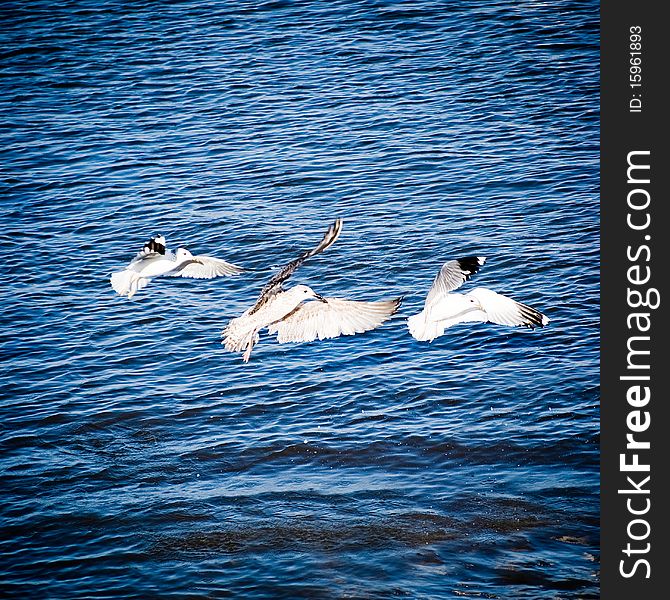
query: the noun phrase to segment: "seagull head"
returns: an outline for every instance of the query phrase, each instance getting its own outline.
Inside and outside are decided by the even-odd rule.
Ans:
[[[306,300],[310,298],[313,298],[322,302],[327,303],[327,300],[322,296],[318,294],[308,286],[304,285],[298,285],[292,288],[293,292],[300,301]]]
[[[177,249],[175,254],[177,261],[184,261],[193,258],[193,256],[190,251],[184,248],[181,247]]]

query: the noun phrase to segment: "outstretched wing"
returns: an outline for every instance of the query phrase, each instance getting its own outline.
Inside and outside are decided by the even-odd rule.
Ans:
[[[342,219],[338,218],[334,223],[330,225],[321,242],[313,249],[305,252],[299,257],[286,265],[275,275],[270,280],[262,290],[260,295],[256,303],[251,309],[249,314],[253,314],[262,306],[266,303],[268,299],[281,289],[281,284],[290,278],[294,271],[309,258],[317,254],[322,252],[333,244],[339,237],[342,227]]]
[[[427,295],[425,306],[428,307],[438,302],[450,292],[458,288],[474,274],[475,274],[486,261],[486,257],[469,256],[462,258],[448,261],[442,266],[433,283]]]
[[[199,255],[190,260],[183,262],[173,271],[167,274],[174,277],[182,277],[198,279],[209,279],[221,276],[227,276],[239,274],[245,270],[240,267],[220,259],[203,255]]]
[[[155,254],[166,255],[166,241],[165,237],[161,235],[157,235],[152,237],[145,243],[143,247],[136,256],[136,258],[140,258],[145,256],[149,254]]]
[[[148,259],[160,257],[166,255],[166,241],[165,237],[161,235],[157,235],[150,238],[144,245],[142,249],[138,252],[129,265],[129,267],[135,265],[141,261],[144,261]]]
[[[292,313],[282,320],[269,326],[269,333],[277,333],[277,339],[279,343],[310,341],[360,333],[371,330],[379,326],[393,315],[398,309],[403,299],[397,298],[392,300],[371,302],[332,298],[326,298],[327,302],[313,301],[302,304]]]
[[[498,324],[512,326],[523,326],[531,328],[542,327],[549,323],[549,319],[544,315],[535,309],[491,290],[484,288],[476,288],[466,295],[475,299],[481,307],[481,318],[476,320],[486,321]]]

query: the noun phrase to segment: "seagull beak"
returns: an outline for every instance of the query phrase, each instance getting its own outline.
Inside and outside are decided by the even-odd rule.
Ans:
[[[327,299],[322,296],[318,294],[316,294],[314,295],[315,299],[316,299],[324,303],[328,303]]]

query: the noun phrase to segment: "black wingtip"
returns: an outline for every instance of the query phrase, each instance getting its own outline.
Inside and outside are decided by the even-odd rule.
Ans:
[[[486,257],[472,256],[469,256],[457,259],[459,267],[464,274],[466,278],[466,280],[479,271],[486,261]]]
[[[316,247],[303,255],[305,259],[320,253],[328,248],[335,243],[341,234],[343,221],[341,218],[337,218],[328,228],[321,241]]]
[[[143,246],[143,250],[150,252],[155,252],[160,254],[164,256],[166,252],[165,239],[162,235],[158,234],[151,237]]]
[[[338,217],[330,226],[326,235],[326,237],[330,237],[333,239],[329,242],[331,244],[335,242],[339,236],[342,230],[343,222],[342,218]]]
[[[535,309],[527,305],[519,303],[521,310],[521,314],[527,321],[522,325],[530,329],[541,328],[545,327],[549,322],[545,315],[544,315]]]

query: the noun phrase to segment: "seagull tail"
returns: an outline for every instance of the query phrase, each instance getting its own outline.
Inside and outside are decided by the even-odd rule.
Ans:
[[[128,270],[121,271],[112,273],[110,281],[113,289],[120,295],[130,298],[140,289],[144,288],[148,283],[148,279],[140,276],[136,271]]]
[[[252,348],[259,340],[259,336],[257,331],[253,325],[242,326],[236,319],[232,319],[222,332],[223,339],[222,343],[229,352],[242,352],[247,349],[251,338]]]
[[[407,322],[409,331],[412,336],[419,341],[431,341],[443,333],[444,329],[438,322],[429,322],[426,313],[423,311],[408,318]]]

